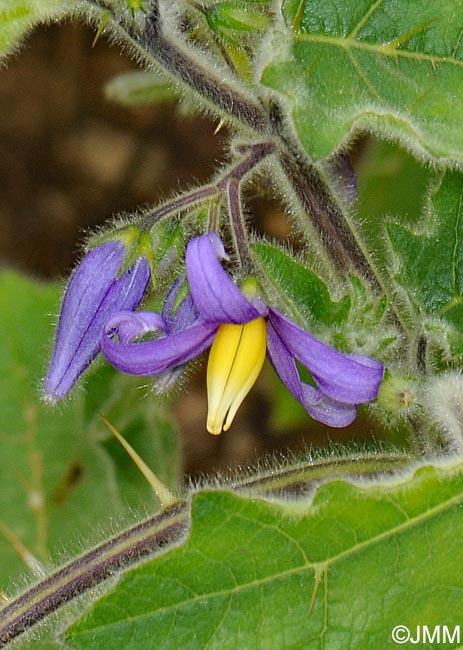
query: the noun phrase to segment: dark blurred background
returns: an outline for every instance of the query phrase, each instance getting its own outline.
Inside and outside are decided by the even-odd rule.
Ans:
[[[213,135],[218,123],[204,116],[180,117],[171,105],[132,109],[123,108],[104,99],[103,87],[113,76],[136,67],[118,48],[101,39],[92,47],[94,33],[84,26],[67,24],[38,30],[28,38],[20,53],[10,57],[0,76],[0,111],[9,118],[0,122],[0,263],[4,266],[13,266],[41,279],[64,279],[73,266],[85,233],[118,213],[156,202],[210,177],[222,159],[226,131]],[[181,426],[186,471],[193,476],[253,462],[263,455],[288,449],[295,451],[311,445],[324,446],[330,441],[370,440],[375,425],[363,416],[347,429],[335,430],[319,425],[300,413],[292,400],[282,407],[286,396],[268,366],[241,408],[230,432],[218,437],[210,436],[205,429],[206,400],[204,363],[192,377],[177,401],[177,417]],[[255,200],[252,205],[256,225],[274,237],[286,237],[290,231],[278,202]]]

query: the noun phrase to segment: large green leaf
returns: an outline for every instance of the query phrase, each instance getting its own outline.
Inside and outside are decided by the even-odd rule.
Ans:
[[[86,615],[68,630],[65,639],[73,648],[89,650],[112,649],[140,650],[205,650],[258,650],[269,649],[381,650],[394,646],[390,635],[396,625],[407,625],[415,636],[417,626],[460,625],[463,583],[463,547],[460,541],[463,533],[463,479],[461,462],[436,467],[424,466],[412,474],[376,484],[356,485],[336,479],[320,487],[311,500],[275,502],[240,497],[229,492],[202,492],[193,497],[191,534],[183,545],[125,574],[114,589],[98,601]]]
[[[335,3],[324,0],[286,0],[283,4],[284,23],[276,26],[261,55],[266,62],[261,80],[265,85],[287,96],[296,132],[307,151],[315,160],[328,156],[354,131],[369,129],[396,137],[419,153],[438,160],[453,159],[463,161],[463,106],[460,98],[463,90],[463,43],[461,37],[463,2],[416,0],[341,0]]]
[[[388,224],[387,229],[392,246],[400,261],[399,271],[395,279],[407,289],[407,294],[417,310],[433,316],[438,316],[453,324],[461,333],[463,320],[463,179],[459,172],[446,172],[441,177],[429,197],[427,208],[427,216],[419,231],[397,224]]]
[[[131,509],[154,509],[157,503],[152,492],[132,462],[106,430],[98,416],[101,411],[125,435],[144,458],[171,486],[175,485],[178,475],[176,436],[164,407],[145,397],[146,387],[142,392],[132,380],[105,365],[88,377],[88,391],[77,388],[74,395],[62,406],[53,409],[40,402],[40,382],[45,370],[53,326],[51,315],[57,311],[61,290],[57,285],[39,284],[13,273],[3,272],[0,276],[0,301],[2,317],[0,324],[0,452],[0,589],[10,592],[11,582],[26,568],[13,549],[19,540],[45,565],[49,562],[55,548],[69,548],[79,538],[100,536],[110,517],[128,517]]]

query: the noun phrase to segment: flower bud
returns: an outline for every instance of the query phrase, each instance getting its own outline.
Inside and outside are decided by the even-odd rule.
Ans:
[[[126,247],[122,241],[114,240],[100,244],[87,253],[73,274],[65,293],[59,318],[55,341],[51,359],[44,385],[43,398],[49,402],[54,404],[66,396],[84,371],[93,360],[100,350],[101,334],[106,323],[114,313],[123,310],[132,310],[139,304],[145,292],[150,276],[149,262],[143,254],[137,258],[127,270],[118,277],[126,258]]]

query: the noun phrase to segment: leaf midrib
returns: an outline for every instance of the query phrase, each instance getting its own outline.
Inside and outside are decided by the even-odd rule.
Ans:
[[[90,628],[84,628],[77,636],[81,635],[96,629],[100,630],[106,627],[111,627],[131,621],[140,621],[146,618],[150,618],[202,601],[226,596],[230,597],[237,593],[267,584],[272,581],[281,579],[313,570],[315,575],[323,574],[335,563],[363,549],[381,542],[392,536],[400,533],[437,515],[463,503],[463,491],[449,499],[412,518],[407,519],[403,523],[366,540],[324,561],[312,563],[308,561],[290,569],[255,580],[237,585],[223,590],[202,594],[162,607],[116,621]],[[300,548],[300,543],[276,525],[261,524],[260,527],[268,527],[276,529],[283,535],[290,538],[292,542]],[[255,524],[255,520],[240,516],[244,519],[248,519]]]
[[[447,56],[440,56],[400,49],[389,44],[376,44],[358,40],[349,36],[345,37],[327,35],[311,33],[293,33],[293,37],[294,41],[322,44],[347,50],[361,50],[369,52],[373,54],[398,59],[402,58],[412,60],[421,63],[425,62],[435,66],[442,64],[448,64],[457,67],[463,67],[463,61]]]

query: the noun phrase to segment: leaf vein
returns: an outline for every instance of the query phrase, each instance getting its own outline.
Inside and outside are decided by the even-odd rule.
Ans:
[[[407,50],[398,49],[388,44],[376,44],[358,40],[348,37],[333,36],[311,33],[295,33],[293,37],[295,41],[313,43],[347,49],[356,49],[365,51],[396,59],[408,59],[420,63],[430,63],[433,67],[442,64],[447,64],[459,67],[463,67],[463,61],[454,58],[450,56],[442,56]]]

